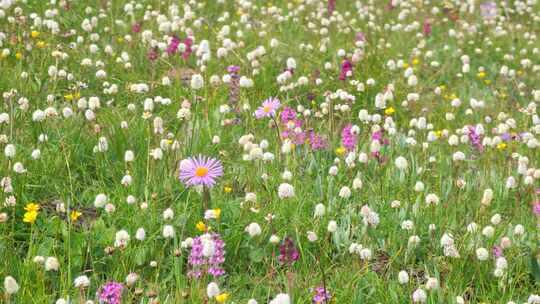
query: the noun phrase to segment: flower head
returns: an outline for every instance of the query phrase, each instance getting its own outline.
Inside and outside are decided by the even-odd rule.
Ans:
[[[264,101],[263,102],[262,106],[258,108],[255,112],[255,115],[257,119],[259,119],[267,117],[271,117],[275,116],[277,110],[280,106],[280,100],[272,97],[270,97]]]
[[[215,184],[217,177],[223,176],[223,168],[219,160],[200,155],[194,159],[193,157],[182,160],[180,164],[180,170],[179,179],[188,186],[192,186],[201,185],[210,188]]]
[[[109,282],[107,283],[101,287],[101,289],[99,293],[99,299],[101,303],[114,304],[120,304],[121,302],[122,294],[124,287],[121,283],[115,282]]]

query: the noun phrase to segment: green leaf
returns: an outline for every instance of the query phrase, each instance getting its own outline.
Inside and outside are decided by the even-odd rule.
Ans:
[[[264,253],[262,249],[255,249],[250,251],[249,256],[250,260],[256,263],[258,263],[262,261],[264,257]]]
[[[536,256],[532,251],[531,254],[531,271],[534,278],[537,283],[540,283],[540,268],[537,257]]]

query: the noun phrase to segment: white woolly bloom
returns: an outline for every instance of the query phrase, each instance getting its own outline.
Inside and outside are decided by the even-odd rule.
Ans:
[[[482,235],[489,238],[493,237],[494,233],[495,233],[495,229],[491,226],[487,225],[489,226],[485,226],[482,231]]]
[[[361,179],[357,177],[353,181],[353,188],[354,190],[358,190],[362,188],[363,184]]]
[[[89,278],[85,275],[82,275],[75,278],[74,282],[74,286],[77,288],[85,288],[89,287],[90,283],[90,282]]]
[[[339,194],[340,197],[346,199],[350,197],[351,195],[351,191],[349,187],[345,186],[340,189]]]
[[[5,292],[9,295],[16,294],[19,289],[20,288],[17,282],[14,278],[10,276],[6,276],[4,279],[4,288]]]
[[[332,220],[328,222],[327,230],[328,232],[333,233],[337,230],[337,222],[333,220]]]
[[[407,169],[408,165],[407,159],[401,156],[399,156],[395,161],[395,165],[399,170],[403,170]]]
[[[398,273],[398,282],[401,284],[407,284],[409,281],[409,273],[403,270]]]
[[[315,218],[324,216],[324,215],[326,211],[326,207],[321,203],[320,203],[315,206],[314,216]]]
[[[489,257],[489,253],[487,249],[483,248],[480,248],[476,249],[476,255],[478,260],[483,261],[487,260]]]
[[[128,232],[125,230],[121,230],[115,233],[115,241],[114,246],[117,247],[125,247],[129,241],[130,240],[130,236]]]
[[[47,271],[58,271],[60,266],[57,258],[53,257],[47,257],[46,261],[45,259],[45,264],[44,264],[46,272]]]
[[[527,302],[527,304],[540,304],[540,296],[535,294],[531,294],[528,299]]]
[[[245,231],[251,236],[249,237],[254,237],[260,235],[262,231],[260,226],[258,223],[252,222],[254,223],[250,223],[245,229]]]
[[[290,198],[295,196],[295,193],[294,188],[291,184],[285,183],[283,183],[279,185],[278,190],[278,196],[282,199]]]
[[[163,229],[162,234],[164,238],[173,238],[175,233],[174,231],[174,227],[171,225],[164,225]]]
[[[438,279],[433,277],[429,277],[426,282],[425,285],[426,289],[431,290],[440,288],[439,287],[439,283]]]
[[[174,215],[174,213],[173,209],[169,208],[168,207],[165,211],[164,209],[163,216],[164,220],[169,220],[173,219]]]
[[[414,303],[425,303],[427,299],[427,295],[425,291],[423,289],[419,288],[414,291],[412,295],[412,299]]]
[[[425,201],[427,205],[437,205],[439,202],[439,197],[435,194],[431,193],[426,196]]]
[[[307,233],[307,237],[310,242],[314,242],[318,240],[318,238],[317,234],[313,231],[308,231]]]
[[[191,77],[191,81],[190,84],[192,89],[197,90],[201,89],[204,85],[204,80],[201,74],[195,74]]]
[[[221,293],[219,287],[217,283],[213,282],[209,283],[207,286],[206,292],[209,299],[213,298],[217,296]]]
[[[125,279],[126,285],[132,287],[130,286],[134,286],[137,281],[138,281],[139,277],[138,273],[132,272],[128,274]]]
[[[493,190],[489,188],[484,190],[483,195],[481,202],[481,204],[485,206],[489,206],[491,203],[493,199]]]
[[[276,296],[273,300],[272,300],[268,303],[271,304],[290,304],[291,302],[289,295],[281,293],[277,295]]]
[[[144,228],[138,228],[136,232],[135,237],[137,240],[142,241],[145,239],[146,234]]]
[[[107,196],[104,194],[101,193],[97,195],[94,201],[94,206],[97,208],[102,208],[107,204],[108,200]]]
[[[520,224],[519,224],[514,227],[514,234],[518,236],[523,235],[525,232],[524,226]]]
[[[6,157],[7,158],[12,158],[14,157],[16,153],[16,149],[15,145],[11,144],[9,144],[5,146],[4,150],[4,154]]]

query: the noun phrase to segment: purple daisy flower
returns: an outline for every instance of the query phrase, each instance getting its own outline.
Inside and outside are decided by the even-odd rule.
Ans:
[[[221,163],[219,160],[200,155],[196,158],[191,157],[180,161],[180,170],[179,179],[188,186],[202,185],[211,188],[215,183],[217,177],[223,176],[223,168]]]
[[[266,117],[273,117],[280,106],[280,100],[272,97],[270,97],[264,101],[261,107],[260,107],[255,111],[255,115],[257,119],[260,119]]]

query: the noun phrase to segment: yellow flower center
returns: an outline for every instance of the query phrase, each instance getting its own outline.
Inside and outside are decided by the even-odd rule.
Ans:
[[[208,173],[208,168],[204,167],[197,167],[195,170],[195,176],[200,177],[205,177]]]
[[[271,108],[269,106],[265,106],[263,109],[264,112],[267,113],[271,112]]]

